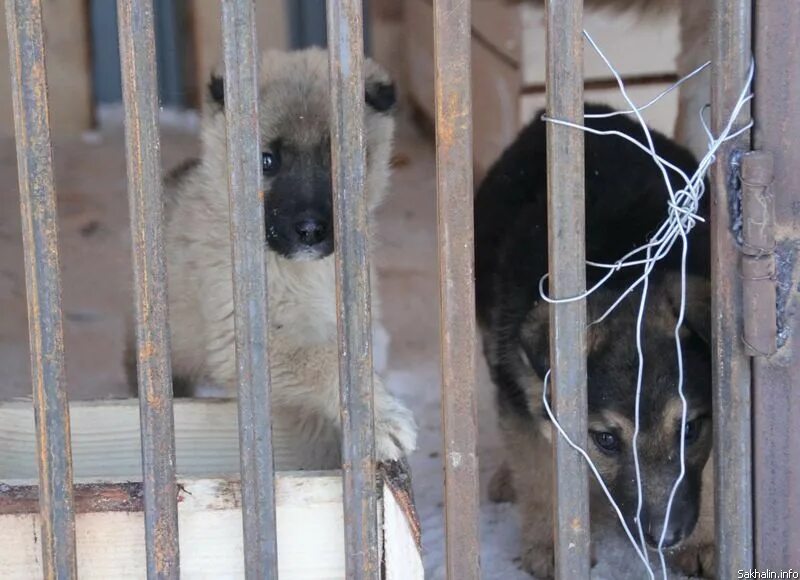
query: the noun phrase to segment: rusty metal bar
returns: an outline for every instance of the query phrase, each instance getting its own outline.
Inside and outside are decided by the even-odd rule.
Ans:
[[[711,218],[712,244],[712,358],[714,434],[716,540],[717,548],[717,575],[721,578],[736,578],[739,570],[750,570],[752,565],[751,392],[750,364],[742,340],[743,295],[739,269],[740,253],[734,229],[736,221],[738,186],[736,166],[741,155],[750,149],[750,135],[746,132],[734,141],[729,141],[720,148],[712,172],[711,182],[713,199]],[[751,0],[715,0],[712,39],[712,130],[716,136],[725,127],[740,93],[745,85],[751,61]],[[746,106],[735,127],[741,128],[749,122],[749,110]]]
[[[327,0],[327,16],[331,93],[331,158],[335,228],[335,251],[339,347],[340,383],[346,560],[347,578],[356,580],[380,578],[380,568],[374,435],[369,248],[368,203],[365,185],[366,163],[364,132],[364,97],[362,0]]]
[[[581,131],[549,123],[547,129],[549,256],[549,293],[557,299],[581,295],[585,290],[584,136]],[[551,375],[556,416],[566,432],[575,443],[585,448],[587,439],[587,374],[586,313],[585,300],[550,306]],[[588,579],[590,567],[590,536],[587,469],[583,459],[560,437],[554,435],[555,489],[554,517],[555,563],[557,577],[564,579]],[[548,0],[546,4],[547,30],[547,111],[551,117],[582,123],[583,117],[583,0]]]
[[[163,197],[158,119],[158,104],[153,7],[153,0],[118,0],[118,20],[125,114],[127,171],[136,294],[137,357],[141,426],[147,562],[148,579],[177,579],[179,575],[179,553],[172,384],[168,321],[166,267],[163,239]]]
[[[439,253],[441,369],[442,383],[442,427],[444,444],[446,551],[447,577],[451,580],[467,580],[480,578],[479,543],[479,503],[477,442],[477,411],[475,374],[474,249],[471,63],[471,3],[453,0],[434,0],[434,35],[436,130],[437,206]]]
[[[258,53],[255,22],[255,0],[222,0],[225,75],[224,83],[227,132],[228,178],[232,250],[238,387],[240,453],[246,577],[253,580],[277,578],[277,548],[271,415],[270,378],[268,358],[268,310],[265,247],[264,196],[261,189],[260,136],[258,105]]]
[[[49,121],[49,112],[41,0],[5,0],[12,84],[26,279],[33,397],[37,431],[37,448],[43,572],[46,579],[77,579],[69,417],[65,379],[60,277],[57,232],[57,217]]]
[[[800,234],[800,100],[800,2],[778,3],[766,0],[756,0],[754,39],[757,66],[754,113],[756,123],[753,138],[755,148],[772,154],[775,163],[769,190],[775,206],[775,244],[774,248],[777,325],[777,351],[773,356],[753,358],[754,436],[754,509],[755,565],[760,569],[783,570],[800,568],[800,388]]]

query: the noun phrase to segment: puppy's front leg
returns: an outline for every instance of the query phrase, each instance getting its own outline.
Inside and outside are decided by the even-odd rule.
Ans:
[[[298,348],[288,355],[288,365],[284,368],[294,376],[273,382],[273,396],[277,405],[300,406],[313,413],[317,413],[340,428],[340,406],[338,352],[335,345],[322,344]],[[376,460],[398,460],[415,450],[417,429],[411,412],[387,390],[380,376],[373,374]]]

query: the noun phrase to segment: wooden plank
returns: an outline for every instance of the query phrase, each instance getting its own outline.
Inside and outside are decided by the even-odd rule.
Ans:
[[[281,578],[304,579],[345,579],[344,560],[342,487],[339,472],[283,472],[276,477],[276,497],[278,540],[278,565]],[[84,580],[145,579],[144,525],[141,484],[119,482],[104,484],[78,484],[76,491],[78,498],[76,516],[78,568]],[[191,579],[244,578],[244,570],[240,488],[238,482],[222,479],[194,479],[180,481],[178,495],[182,578]],[[9,488],[0,483],[0,578],[7,580],[26,580],[42,576],[38,536],[38,516],[34,489],[26,488],[13,499],[18,509],[9,510]],[[382,536],[386,580],[420,580],[424,578],[416,517],[406,502],[406,493],[394,474],[383,472]]]
[[[674,121],[676,117],[678,108],[678,92],[674,91],[664,97],[656,104],[643,112],[643,116],[649,127],[657,130],[668,136],[673,136],[674,130]],[[629,107],[617,88],[613,88],[607,89],[587,89],[584,94],[585,102],[590,103],[602,103],[623,111]],[[532,120],[535,113],[546,105],[544,92],[538,93],[525,94],[521,100],[521,122],[525,124]],[[634,102],[638,105],[644,105],[671,85],[660,83],[657,84],[628,87],[628,92]]]
[[[506,64],[512,64],[518,66],[522,57],[522,37],[524,29],[520,20],[521,7],[510,5],[507,0],[472,0],[472,6],[473,16],[472,21],[473,37],[487,49],[506,60]],[[543,30],[541,40],[544,41]],[[532,33],[536,33],[535,28]]]
[[[521,125],[520,116],[520,78],[517,70],[491,52],[481,43],[473,40],[472,45],[472,86],[474,105],[473,132],[477,136],[473,141],[473,159],[476,178],[481,178],[491,165],[516,136]]]
[[[222,63],[221,3],[217,0],[191,0],[189,7],[189,19],[194,56],[195,72],[194,77],[197,87],[189,93],[198,95],[200,102],[195,105],[205,103],[205,89],[212,71]],[[261,51],[272,48],[285,50],[288,46],[288,18],[285,0],[259,0],[256,4],[256,20],[258,47]]]
[[[90,128],[93,120],[91,73],[89,58],[88,3],[83,0],[61,0],[57,2],[43,2],[47,75],[49,91],[51,129],[53,136],[75,135]],[[0,136],[13,136],[14,130],[12,107],[8,44],[3,41],[0,45]],[[5,29],[5,12],[0,10],[0,25]]]
[[[428,119],[433,120],[435,116],[434,99],[433,25],[433,11],[431,5],[423,0],[409,0],[406,4],[406,32],[405,37],[406,43],[408,74],[408,85],[409,95],[414,103]]]
[[[75,478],[136,479],[141,478],[141,444],[139,438],[139,412],[136,398],[110,401],[70,402],[74,471]],[[177,471],[180,477],[210,477],[239,475],[238,437],[238,424],[236,402],[231,400],[198,400],[176,399],[174,404]],[[37,477],[34,422],[31,402],[0,403],[0,479]],[[277,416],[274,426],[275,460],[277,469],[290,470],[299,467],[292,454],[292,437],[288,435],[290,426]]]
[[[276,478],[279,575],[283,578],[344,578],[342,487],[340,476],[332,474],[285,473]],[[182,577],[190,579],[244,578],[244,571],[240,489],[237,483],[220,479],[206,480],[181,481],[183,490],[179,495],[179,510],[181,569]],[[76,516],[78,564],[82,579],[92,580],[145,578],[144,520],[142,511],[84,512]],[[42,577],[37,534],[38,514],[0,515],[0,578],[7,580],[25,580]]]
[[[385,486],[383,498],[384,538],[384,553],[386,573],[385,580],[405,580],[415,578],[424,578],[424,571],[418,542],[419,537],[412,528],[412,522],[393,491]]]
[[[83,579],[145,578],[144,528],[139,433],[139,416],[137,399],[96,402],[72,402],[71,407],[76,483],[75,495],[78,568]],[[181,476],[176,492],[178,498],[182,578],[244,578],[244,572],[236,401],[227,400],[175,400],[177,471]],[[344,529],[341,474],[337,471],[301,472],[281,471],[276,476],[279,575],[283,578],[344,578]],[[30,400],[0,404],[0,578],[17,580],[41,577],[41,566],[35,456],[34,424]],[[387,578],[422,580],[419,523],[413,505],[409,474],[401,463],[380,467],[379,497],[387,518],[381,528]],[[292,464],[290,426],[277,419],[274,430],[276,463],[284,469]]]
[[[635,11],[620,13],[586,10],[583,25],[623,77],[637,76],[674,71],[679,45],[678,13],[673,12],[658,16],[645,17]],[[519,17],[524,24],[523,54],[522,56],[524,85],[545,84],[545,16],[543,8],[525,4]],[[584,78],[588,80],[608,78],[612,76],[606,66],[590,47],[584,51]]]

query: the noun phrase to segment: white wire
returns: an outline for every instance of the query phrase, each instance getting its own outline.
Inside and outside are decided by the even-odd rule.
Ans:
[[[703,64],[643,106],[637,107],[630,98],[619,74],[586,30],[583,35],[612,72],[622,94],[629,106],[629,110],[585,116],[585,118],[606,118],[623,114],[634,114],[645,136],[646,145],[627,134],[615,130],[602,131],[567,121],[543,116],[545,121],[600,135],[615,135],[630,142],[650,156],[661,172],[670,197],[667,218],[647,243],[629,252],[612,264],[588,261],[586,265],[609,270],[600,280],[581,295],[556,299],[546,296],[543,285],[549,274],[544,274],[539,283],[539,292],[542,299],[551,304],[562,304],[585,299],[599,289],[617,272],[624,268],[643,267],[643,272],[598,319],[590,322],[590,326],[601,322],[631,293],[642,284],[642,294],[637,316],[636,341],[638,365],[635,406],[635,429],[633,439],[633,450],[638,498],[636,519],[639,543],[634,538],[619,508],[587,452],[571,440],[553,414],[547,399],[547,387],[550,374],[549,369],[544,377],[543,400],[546,412],[559,433],[586,461],[618,517],[633,547],[646,567],[650,578],[654,579],[655,575],[649,561],[640,517],[643,502],[642,481],[638,453],[638,439],[640,427],[640,406],[643,383],[644,357],[642,343],[643,324],[650,274],[658,261],[669,253],[680,237],[681,245],[681,298],[678,318],[674,330],[674,335],[678,365],[678,394],[681,401],[680,472],[670,492],[657,550],[664,580],[667,574],[663,545],[676,493],[685,476],[685,446],[684,433],[686,428],[688,407],[684,391],[684,372],[680,332],[685,314],[688,243],[687,235],[698,221],[704,221],[697,214],[700,201],[705,192],[705,177],[723,143],[737,137],[752,126],[752,122],[733,132],[733,126],[744,107],[753,97],[749,92],[754,74],[754,66],[751,62],[747,80],[724,128],[718,137],[714,137],[704,117],[706,106],[699,111],[700,121],[708,140],[707,153],[700,161],[694,174],[688,176],[678,167],[658,155],[649,129],[640,113],[709,66],[710,62]],[[676,173],[686,185],[679,190],[674,191],[667,170]],[[635,257],[642,253],[646,254],[643,259]]]
[[[560,435],[567,443],[571,447],[583,457],[610,503],[639,557],[649,569],[649,563],[643,551],[638,546],[631,532],[619,507],[613,498],[596,466],[586,451],[579,445],[573,442],[572,440],[555,417],[550,407],[547,397],[548,384],[551,371],[548,368],[543,381],[543,401],[545,409],[552,423],[556,428]],[[650,578],[654,577],[651,570]]]

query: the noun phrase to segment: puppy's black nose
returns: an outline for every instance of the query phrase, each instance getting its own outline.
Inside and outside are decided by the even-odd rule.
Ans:
[[[683,538],[682,531],[677,527],[668,528],[663,540],[662,548],[667,549],[677,545]],[[657,534],[652,534],[649,532],[645,532],[645,540],[649,547],[656,549],[658,548],[660,539],[660,532]]]
[[[323,241],[327,235],[328,225],[326,221],[315,219],[306,219],[295,223],[295,229],[301,242],[308,246],[313,246]]]

